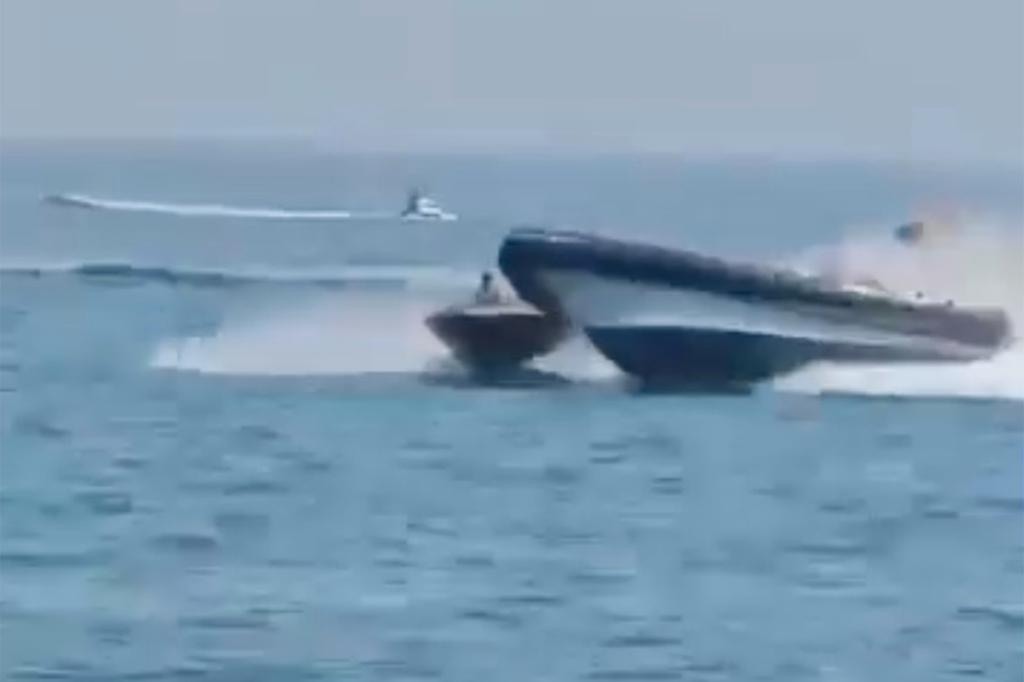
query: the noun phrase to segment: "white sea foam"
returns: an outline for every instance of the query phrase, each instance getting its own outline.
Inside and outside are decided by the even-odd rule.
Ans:
[[[104,198],[81,194],[59,194],[47,198],[53,204],[67,207],[110,211],[151,213],[173,215],[183,217],[222,217],[271,220],[315,221],[359,220],[397,218],[397,214],[384,212],[354,211],[334,209],[317,210],[234,206],[216,204],[167,203],[160,202]]]
[[[159,345],[151,360],[152,367],[216,374],[261,375],[321,375],[420,372],[445,355],[444,349],[423,324],[423,319],[436,305],[425,297],[398,296],[395,292],[360,291],[316,297],[297,307],[291,306],[230,317],[213,335],[167,340]]]

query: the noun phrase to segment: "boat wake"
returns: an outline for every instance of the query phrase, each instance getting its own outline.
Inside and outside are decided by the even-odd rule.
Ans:
[[[412,373],[424,371],[445,358],[445,350],[423,325],[423,319],[438,303],[427,295],[397,295],[393,292],[340,292],[314,297],[303,305],[229,317],[213,335],[170,339],[158,345],[149,364],[155,368],[221,375],[284,376],[350,375]]]
[[[990,359],[963,364],[931,363],[887,365],[846,365],[838,363],[823,363],[806,367],[791,375],[777,380],[773,385],[776,389],[787,392],[818,394],[838,394],[886,397],[920,397],[1024,400],[1024,346],[1018,344]]]
[[[152,368],[218,375],[259,376],[328,376],[382,374],[420,375],[441,384],[473,383],[462,368],[424,324],[425,317],[451,301],[451,293],[418,288],[414,291],[360,290],[329,292],[314,297],[301,306],[229,316],[212,335],[165,339],[153,352],[149,363]],[[547,357],[539,359],[523,376],[529,377],[530,371],[572,382],[601,380],[616,376],[616,370],[582,340],[576,337]]]
[[[442,384],[460,381],[464,372],[422,322],[425,317],[447,301],[444,297],[410,296],[409,292],[361,291],[326,293],[298,309],[265,311],[261,314],[229,318],[211,335],[168,339],[159,344],[150,357],[151,368],[215,375],[252,376],[346,376],[384,374],[421,375]],[[787,393],[859,395],[893,397],[940,397],[1024,400],[1024,347],[1016,346],[989,360],[959,365],[943,364],[899,364],[855,365],[831,363],[812,365],[770,384],[771,389]],[[608,382],[619,377],[617,369],[578,336],[551,354],[534,362],[536,370],[576,383]]]
[[[159,214],[187,217],[213,217],[286,221],[321,221],[397,219],[397,214],[383,212],[354,211],[331,209],[296,209],[232,206],[216,204],[167,203],[103,198],[80,194],[55,194],[43,198],[48,203],[63,207],[108,211]]]

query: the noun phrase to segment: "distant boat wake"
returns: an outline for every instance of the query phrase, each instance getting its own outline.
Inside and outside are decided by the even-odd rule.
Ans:
[[[398,219],[399,215],[382,212],[359,212],[329,209],[321,210],[245,207],[210,204],[167,203],[99,198],[81,194],[52,194],[44,197],[44,202],[57,206],[91,210],[161,214],[185,217],[221,217],[272,220],[321,221],[383,219]]]

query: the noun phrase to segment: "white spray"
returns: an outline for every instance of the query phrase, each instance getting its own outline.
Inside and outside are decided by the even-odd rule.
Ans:
[[[895,241],[889,233],[845,240],[836,248],[811,252],[798,259],[803,267],[817,265],[840,270],[845,276],[868,275],[894,291],[914,295],[919,292],[931,299],[954,301],[958,305],[1001,307],[1010,315],[1017,336],[1006,349],[990,359],[966,364],[925,363],[895,364],[857,364],[817,363],[775,382],[775,386],[783,390],[816,393],[828,392],[900,396],[935,396],[1024,399],[1024,343],[1019,336],[1024,328],[1024,234],[1019,228],[1010,230],[990,219],[926,221],[927,232],[919,242],[907,245]]]
[[[444,349],[423,325],[423,318],[437,305],[427,297],[413,297],[404,292],[374,292],[364,291],[319,296],[296,305],[229,317],[217,332],[210,336],[168,340],[158,347],[151,361],[153,367],[219,374],[262,375],[314,375],[419,372],[444,354]]]

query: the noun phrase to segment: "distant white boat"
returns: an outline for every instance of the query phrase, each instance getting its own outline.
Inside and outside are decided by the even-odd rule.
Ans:
[[[418,190],[414,190],[409,195],[405,207],[400,215],[403,220],[424,220],[453,221],[458,219],[458,215],[443,210],[438,203]]]

